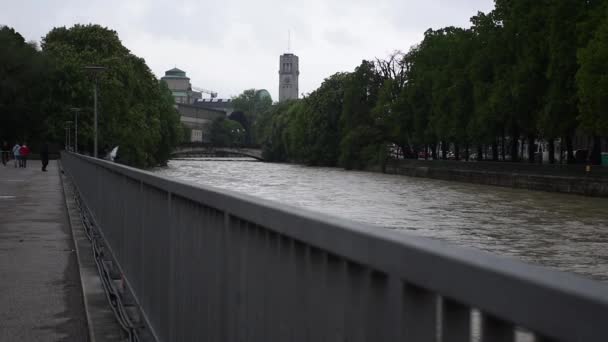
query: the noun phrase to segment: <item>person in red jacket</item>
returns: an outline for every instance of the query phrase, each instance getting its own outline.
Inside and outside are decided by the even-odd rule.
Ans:
[[[24,143],[21,147],[19,151],[20,157],[20,167],[25,168],[26,168],[27,160],[28,155],[29,157],[30,151],[30,150],[28,146]]]

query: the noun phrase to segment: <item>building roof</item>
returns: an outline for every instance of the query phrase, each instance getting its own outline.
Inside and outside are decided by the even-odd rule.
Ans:
[[[226,115],[226,113],[225,111],[214,108],[211,108],[202,106],[198,106],[194,104],[189,104],[177,103],[178,109],[180,108],[178,107],[183,107],[199,109],[208,111],[209,112]]]
[[[272,98],[269,92],[265,89],[259,89],[255,91],[255,96],[256,96],[258,100],[260,100],[265,97],[270,98],[271,102],[272,100]]]
[[[225,112],[230,113],[234,110],[232,100],[230,99],[220,99],[214,98],[216,99],[196,99],[193,105],[199,108],[206,108],[210,109],[221,110]]]
[[[165,76],[162,78],[187,78],[186,76],[186,72],[182,70],[177,68],[173,68],[173,69],[168,70],[165,72]]]

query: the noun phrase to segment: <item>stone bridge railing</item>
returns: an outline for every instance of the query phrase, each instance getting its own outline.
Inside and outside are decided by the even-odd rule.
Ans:
[[[177,157],[203,155],[231,154],[241,155],[253,158],[259,160],[263,161],[262,151],[261,149],[245,148],[216,147],[179,147],[172,152],[172,157]]]

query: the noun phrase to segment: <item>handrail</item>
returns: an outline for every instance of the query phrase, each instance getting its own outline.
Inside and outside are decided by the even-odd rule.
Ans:
[[[471,249],[453,246],[445,242],[357,223],[227,190],[192,184],[121,165],[72,153],[62,153],[62,160],[108,240],[119,263],[130,263],[139,255],[132,255],[125,244],[138,237],[119,238],[131,234],[128,222],[141,220],[144,242],[171,254],[171,260],[157,271],[170,273],[158,275],[141,274],[134,267],[122,267],[130,285],[143,282],[139,277],[168,277],[168,288],[190,288],[182,282],[199,275],[188,275],[182,280],[183,272],[197,272],[197,266],[214,271],[210,277],[226,288],[209,290],[222,294],[219,322],[209,321],[206,326],[230,321],[244,309],[248,314],[238,324],[249,327],[252,314],[262,325],[274,320],[284,321],[287,331],[300,331],[294,322],[306,322],[306,331],[324,336],[350,334],[341,330],[350,325],[367,331],[364,340],[392,340],[409,336],[415,341],[439,334],[446,340],[468,340],[471,310],[480,310],[484,318],[481,339],[487,341],[514,334],[514,327],[524,327],[541,337],[564,341],[605,341],[608,337],[608,286],[603,283]],[[122,203],[130,208],[122,210],[120,219],[108,217],[108,199],[118,200],[106,191],[122,187],[144,203]],[[158,241],[146,235],[145,225],[149,223],[143,214],[134,219],[129,217],[129,210],[145,212],[151,207],[155,210],[146,213],[158,218],[154,230],[169,239]],[[152,308],[135,284],[134,291],[154,326],[170,315]],[[284,289],[292,292],[287,298],[285,293],[278,297],[305,306],[310,313],[299,313],[296,305],[290,311],[266,297]],[[162,341],[176,340],[176,322],[169,322],[166,327],[153,327]],[[311,303],[322,297],[327,303],[329,321],[324,323],[313,317],[324,303]],[[178,261],[204,254],[207,259],[199,262],[210,264],[182,266]],[[366,293],[379,299],[364,299],[366,310],[350,301]],[[203,230],[216,244],[201,239],[198,247],[189,245],[189,240],[198,238]],[[425,318],[421,311],[433,322],[427,332],[419,331]],[[179,312],[170,301],[174,294],[168,293],[166,307],[172,313]],[[230,337],[228,325],[217,330],[220,337]],[[443,317],[436,321],[430,316],[437,316],[436,301],[441,303],[439,311]],[[285,334],[275,338],[266,335],[265,340],[285,340]],[[246,299],[246,309],[233,302]],[[354,291],[352,286],[368,288],[367,292]],[[370,339],[368,331],[376,331],[378,338]],[[377,316],[386,317],[387,322],[378,322]],[[299,302],[299,295],[312,302]],[[194,227],[200,222],[209,222],[200,228]],[[353,291],[358,295],[351,299],[347,294]],[[249,328],[254,336],[257,330],[254,326]],[[264,279],[271,271],[278,274]],[[256,272],[266,275],[257,280]],[[180,241],[190,247],[176,245]],[[157,272],[145,267],[145,272]]]

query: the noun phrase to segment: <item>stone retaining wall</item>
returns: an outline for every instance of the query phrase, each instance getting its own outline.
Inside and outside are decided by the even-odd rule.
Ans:
[[[489,185],[545,191],[577,194],[591,196],[608,197],[608,177],[595,175],[569,176],[533,173],[531,172],[511,171],[507,164],[504,171],[485,170],[477,165],[473,167],[467,167],[466,163],[455,162],[450,169],[445,164],[434,166],[432,161],[419,161],[395,160],[388,163],[384,171],[390,174],[397,174],[416,177],[421,177]]]

